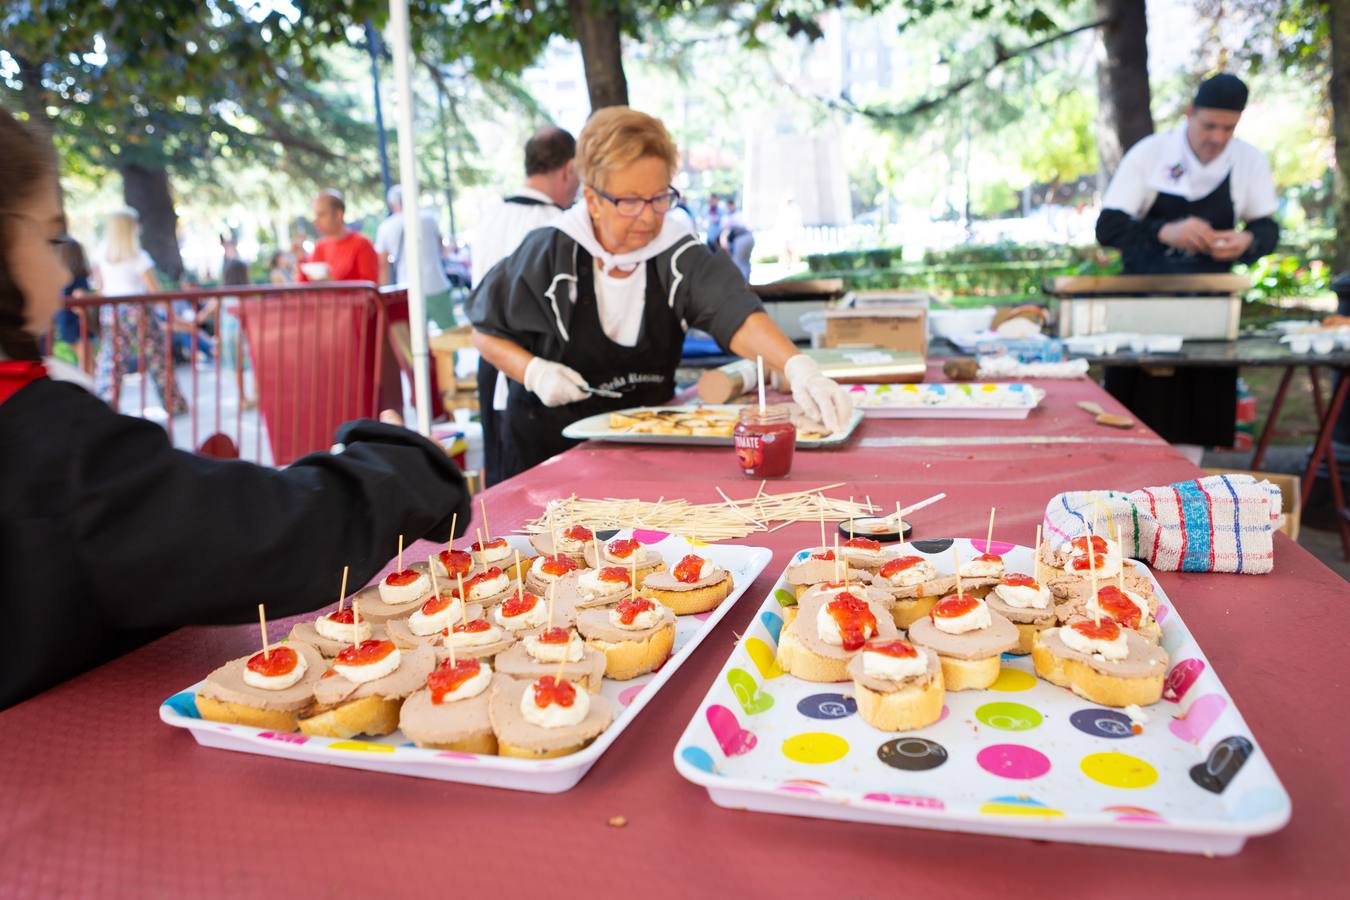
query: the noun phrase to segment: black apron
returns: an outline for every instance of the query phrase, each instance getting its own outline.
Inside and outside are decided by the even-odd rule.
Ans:
[[[684,331],[678,316],[661,293],[656,260],[647,261],[643,319],[635,347],[626,347],[612,341],[602,330],[594,285],[594,264],[591,255],[578,248],[577,300],[561,359],[554,360],[575,370],[594,388],[618,391],[621,398],[588,397],[581,401],[550,409],[519,383],[509,379],[507,409],[502,411],[491,409],[497,371],[484,360],[480,361],[479,376],[480,417],[483,424],[486,484],[490,486],[526,470],[580,443],[561,436],[565,426],[594,414],[636,406],[662,404],[671,399],[675,388],[674,374],[683,353]]]
[[[1152,375],[1141,368],[1108,366],[1103,373],[1106,390],[1170,443],[1228,447],[1234,444],[1238,369],[1234,367],[1179,367],[1170,375]],[[1170,222],[1194,216],[1209,222],[1216,230],[1232,230],[1237,222],[1228,177],[1208,195],[1193,202],[1174,194],[1160,193],[1144,218]],[[1155,240],[1154,244],[1123,255],[1124,274],[1202,274],[1229,272],[1233,263],[1214,259],[1207,255],[1189,255]]]

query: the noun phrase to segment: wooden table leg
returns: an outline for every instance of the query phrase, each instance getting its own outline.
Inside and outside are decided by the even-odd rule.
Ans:
[[[1271,439],[1275,433],[1275,425],[1280,413],[1295,370],[1294,366],[1288,366],[1285,370],[1278,387],[1251,461],[1249,468],[1253,470],[1259,470],[1262,464]]]
[[[1326,413],[1322,418],[1318,436],[1305,474],[1301,492],[1303,506],[1307,506],[1320,463],[1326,457],[1339,534],[1341,538],[1344,558],[1350,561],[1350,522],[1344,513],[1346,508],[1343,488],[1341,483],[1338,463],[1332,445],[1332,434],[1350,388],[1350,370],[1340,368],[1338,381]]]
[[[1312,389],[1314,408],[1320,422],[1324,414],[1323,396],[1321,386],[1319,372],[1317,367],[1310,365],[1308,368]]]

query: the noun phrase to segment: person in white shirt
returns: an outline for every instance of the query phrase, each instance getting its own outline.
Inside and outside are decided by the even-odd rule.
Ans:
[[[441,255],[442,246],[441,235],[434,213],[428,209],[422,209],[420,213],[421,225],[421,279],[428,317],[442,328],[450,328],[455,324],[449,282],[446,276]],[[387,201],[392,214],[377,227],[374,245],[378,259],[380,284],[406,284],[408,263],[404,241],[404,222],[401,185],[395,185],[387,192]]]
[[[580,183],[573,160],[576,150],[576,139],[564,129],[547,125],[535,132],[525,145],[525,180],[523,185],[488,212],[479,226],[472,250],[472,286],[476,287],[492,267],[515,251],[527,234],[536,229],[553,224],[564,211],[574,204]]]

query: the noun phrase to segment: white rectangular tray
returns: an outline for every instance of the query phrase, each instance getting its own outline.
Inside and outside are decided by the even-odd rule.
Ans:
[[[187,729],[201,745],[263,755],[395,774],[554,794],[571,789],[669,680],[772,559],[772,551],[762,547],[699,545],[695,552],[730,571],[736,587],[731,595],[711,613],[678,617],[672,657],[658,672],[625,682],[604,680],[601,692],[620,711],[611,726],[586,749],[566,757],[538,761],[421,749],[406,741],[401,732],[369,740],[336,740],[207,721],[197,715],[194,696],[200,682],[166,699],[160,707],[160,718],[169,725]],[[637,531],[637,538],[673,564],[692,547],[682,538],[661,532]],[[507,539],[523,553],[533,553],[524,537],[511,536]],[[204,661],[207,670],[222,661]]]
[[[999,680],[989,690],[948,692],[942,720],[918,731],[894,734],[873,729],[856,714],[851,682],[817,685],[783,674],[773,662],[783,607],[796,601],[781,577],[686,727],[674,753],[676,769],[688,780],[706,787],[715,804],[736,809],[1037,839],[1222,855],[1239,852],[1247,837],[1281,829],[1292,813],[1289,797],[1230,697],[1167,596],[1157,588],[1163,645],[1172,660],[1163,701],[1145,710],[1149,720],[1136,735],[1125,713],[1097,706],[1034,676],[1030,658],[1005,655]],[[906,544],[906,551],[929,557],[941,572],[952,571],[950,539]],[[1004,554],[1010,572],[1031,572],[1032,550],[994,541],[993,551]],[[984,541],[955,540],[963,560],[984,551]]]
[[[576,440],[590,440],[644,444],[709,446],[733,446],[733,439],[729,436],[714,436],[635,434],[611,431],[609,424],[610,413],[606,412],[582,419],[567,426],[562,432],[564,437]],[[815,449],[835,447],[845,443],[862,421],[863,413],[856,409],[843,433],[829,435],[823,438],[798,438],[796,446],[800,449]],[[692,411],[698,409],[727,410],[738,410],[744,407],[737,405],[687,405],[665,407],[647,406],[614,411],[628,413],[639,410],[658,409],[665,411]]]
[[[850,394],[856,407],[868,417],[878,418],[931,419],[1025,419],[1038,404],[1044,393],[1041,389],[1021,383],[958,383],[954,384],[881,384],[855,385],[850,388]],[[984,405],[977,399],[983,392],[1012,402],[999,405]]]

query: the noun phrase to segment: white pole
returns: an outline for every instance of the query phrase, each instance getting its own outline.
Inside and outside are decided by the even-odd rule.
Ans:
[[[414,402],[417,418],[417,430],[425,435],[430,435],[430,408],[426,305],[421,276],[422,238],[414,134],[414,105],[416,101],[412,90],[408,0],[390,0],[389,44],[393,57],[398,102],[397,121],[400,179],[402,190],[403,237],[406,266],[413,373]]]

